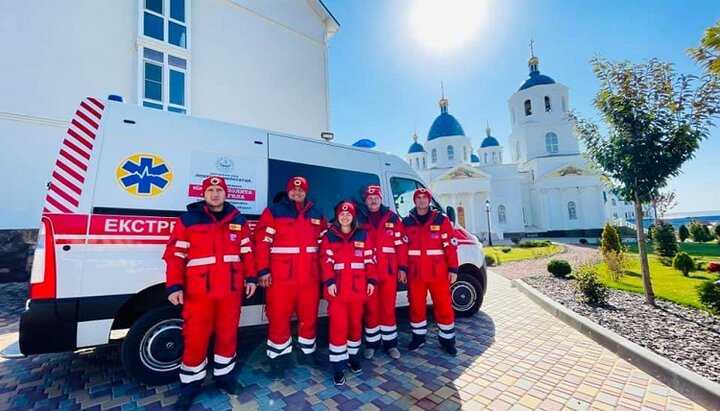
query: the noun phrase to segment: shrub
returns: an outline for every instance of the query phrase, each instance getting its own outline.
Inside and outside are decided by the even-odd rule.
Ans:
[[[620,282],[628,266],[628,260],[624,252],[618,252],[612,251],[603,254],[603,258],[606,264],[608,274],[611,280],[616,283]]]
[[[714,239],[706,225],[696,221],[693,221],[690,225],[689,230],[689,234],[693,241],[698,242],[705,242]]]
[[[620,252],[622,251],[620,238],[616,230],[610,224],[606,224],[602,232],[601,237],[600,249],[603,254],[611,252]]]
[[[654,241],[654,235],[655,227],[656,227],[654,223],[652,224],[650,224],[647,229],[646,239],[649,241]]]
[[[687,253],[683,252],[679,252],[673,259],[673,267],[678,270],[682,272],[684,276],[688,276],[688,273],[696,270],[696,264],[694,260]]]
[[[678,229],[678,236],[680,240],[680,242],[685,242],[685,241],[690,235],[688,228],[684,225],[681,225]]]
[[[500,250],[504,253],[508,253],[512,251],[513,250],[509,247],[504,247]]]
[[[707,271],[712,272],[710,273],[720,272],[720,262],[712,261],[714,262],[709,262],[706,266]]]
[[[575,277],[575,287],[579,294],[579,300],[582,302],[593,305],[601,305],[606,303],[609,293],[609,289],[598,280],[598,275],[594,268],[590,265],[585,265],[577,269],[574,275]]]
[[[588,240],[584,238],[580,238],[579,241],[580,244],[582,245],[586,245],[588,244]]]
[[[568,261],[564,260],[551,260],[547,266],[547,271],[551,273],[554,276],[560,278],[566,278],[568,274],[572,273],[572,269]]]
[[[615,231],[616,231],[621,238],[637,238],[636,229],[625,226],[614,226]]]
[[[519,247],[524,248],[530,248],[547,247],[552,245],[552,242],[548,240],[529,240],[525,242],[518,245]]]
[[[523,235],[515,234],[510,237],[512,238],[510,238],[513,243],[513,244],[517,245],[521,242],[522,236]]]
[[[709,309],[712,313],[720,314],[720,281],[715,281],[709,280],[702,283],[697,287],[699,299],[702,305]]]
[[[713,226],[712,231],[712,233],[716,238],[720,239],[720,222],[716,222]]]
[[[672,225],[666,224],[658,224],[653,233],[655,248],[655,252],[661,257],[661,261],[665,260],[671,262],[671,259],[677,254],[678,248],[676,236]]]
[[[485,257],[486,265],[489,266],[494,266],[495,264],[495,258],[491,257],[493,256],[486,255]]]

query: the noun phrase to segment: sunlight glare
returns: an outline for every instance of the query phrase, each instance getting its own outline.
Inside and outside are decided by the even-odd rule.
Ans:
[[[484,21],[486,0],[414,0],[409,16],[412,33],[420,44],[430,49],[440,51],[453,51],[476,39],[480,31],[481,25]]]

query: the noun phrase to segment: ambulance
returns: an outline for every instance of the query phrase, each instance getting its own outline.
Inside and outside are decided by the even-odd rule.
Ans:
[[[20,316],[19,341],[4,351],[6,358],[69,351],[115,343],[120,344],[122,364],[134,378],[150,385],[176,380],[182,351],[182,323],[178,308],[169,304],[165,287],[164,262],[161,257],[177,217],[185,211],[185,206],[202,198],[201,181],[209,175],[221,175],[228,183],[228,201],[254,222],[265,207],[282,198],[288,178],[298,175],[306,177],[310,186],[308,195],[330,219],[334,204],[345,198],[360,203],[365,186],[373,184],[382,186],[384,204],[404,217],[413,206],[412,192],[425,184],[402,158],[371,150],[145,108],[110,99],[87,98],[81,102],[63,140],[49,182],[33,264],[26,310]],[[457,226],[459,278],[452,288],[453,304],[458,317],[474,315],[481,306],[487,286],[485,261],[482,247],[476,237]],[[239,328],[266,324],[263,289],[244,302]],[[398,306],[407,306],[407,289],[403,286],[398,293]],[[454,221],[454,209],[445,209]],[[327,307],[321,302],[321,316]]]

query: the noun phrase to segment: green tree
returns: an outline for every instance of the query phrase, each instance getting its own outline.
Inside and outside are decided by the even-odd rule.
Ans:
[[[713,118],[720,110],[720,82],[717,77],[706,75],[702,77],[677,74],[671,64],[654,59],[636,65],[625,61],[613,63],[596,56],[591,63],[595,75],[600,81],[600,87],[593,103],[600,112],[607,127],[607,135],[603,134],[597,124],[574,113],[569,114],[580,138],[587,148],[587,155],[595,167],[615,184],[621,197],[634,201],[636,227],[640,260],[646,303],[653,305],[655,300],[651,282],[643,224],[643,203],[647,203],[665,187],[669,178],[678,175],[684,162],[692,158],[701,141],[708,137]]]
[[[696,221],[692,221],[690,225],[689,230],[689,234],[693,241],[702,243],[703,242],[709,241],[713,239],[713,237],[710,231],[706,225]]]
[[[621,240],[617,232],[613,226],[608,223],[607,222],[601,234],[601,238],[600,249],[604,255],[610,252],[614,252],[618,253],[622,252]]]
[[[653,233],[655,253],[661,257],[661,261],[668,266],[672,262],[672,258],[677,254],[678,250],[677,239],[672,225],[668,224],[663,224],[661,223],[655,227]]]
[[[696,267],[695,261],[688,254],[684,252],[680,252],[673,258],[673,267],[678,270],[682,272],[684,276],[688,276],[689,272],[695,271]]]
[[[716,237],[714,238],[720,239],[720,222],[716,222],[718,223],[715,223],[712,230],[712,234]]]
[[[696,48],[692,48],[688,50],[689,54],[711,74],[720,76],[720,19],[714,25],[706,29],[700,41],[700,45]]]
[[[688,228],[684,225],[681,225],[678,229],[678,236],[680,240],[680,242],[685,242],[685,240],[690,236]]]

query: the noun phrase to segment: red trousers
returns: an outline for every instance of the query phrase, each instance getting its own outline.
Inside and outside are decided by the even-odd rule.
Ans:
[[[266,299],[266,311],[268,319],[268,339],[266,352],[269,358],[273,359],[292,352],[290,322],[294,313],[298,315],[298,343],[304,354],[312,354],[316,348],[316,335],[319,299],[319,284],[300,285],[296,282],[290,282],[274,281],[267,290]]]
[[[215,299],[199,297],[186,297],[183,307],[182,316],[184,320],[183,329],[184,345],[180,375],[181,382],[185,384],[203,380],[206,375],[207,356],[210,338],[214,335],[214,367],[213,374],[218,378],[229,374],[234,370],[238,327],[240,318],[242,298],[241,294],[233,294],[221,299]]]
[[[366,347],[370,348],[375,348],[379,347],[381,339],[386,349],[397,345],[396,304],[397,280],[395,276],[381,279],[376,285],[374,293],[369,297],[365,305],[365,314],[364,318]]]
[[[363,301],[344,302],[346,301],[329,300],[328,305],[328,311],[330,327],[329,334],[329,359],[331,363],[340,363],[344,364],[349,358],[349,356],[357,355],[361,344],[362,329]]]
[[[411,328],[414,335],[423,336],[427,335],[427,303],[426,298],[429,290],[433,303],[433,309],[435,320],[439,329],[439,337],[443,340],[454,343],[455,336],[454,327],[454,313],[452,305],[450,290],[450,284],[447,275],[438,275],[434,280],[427,281],[421,277],[411,278],[408,279],[408,295],[410,307],[409,312]]]

